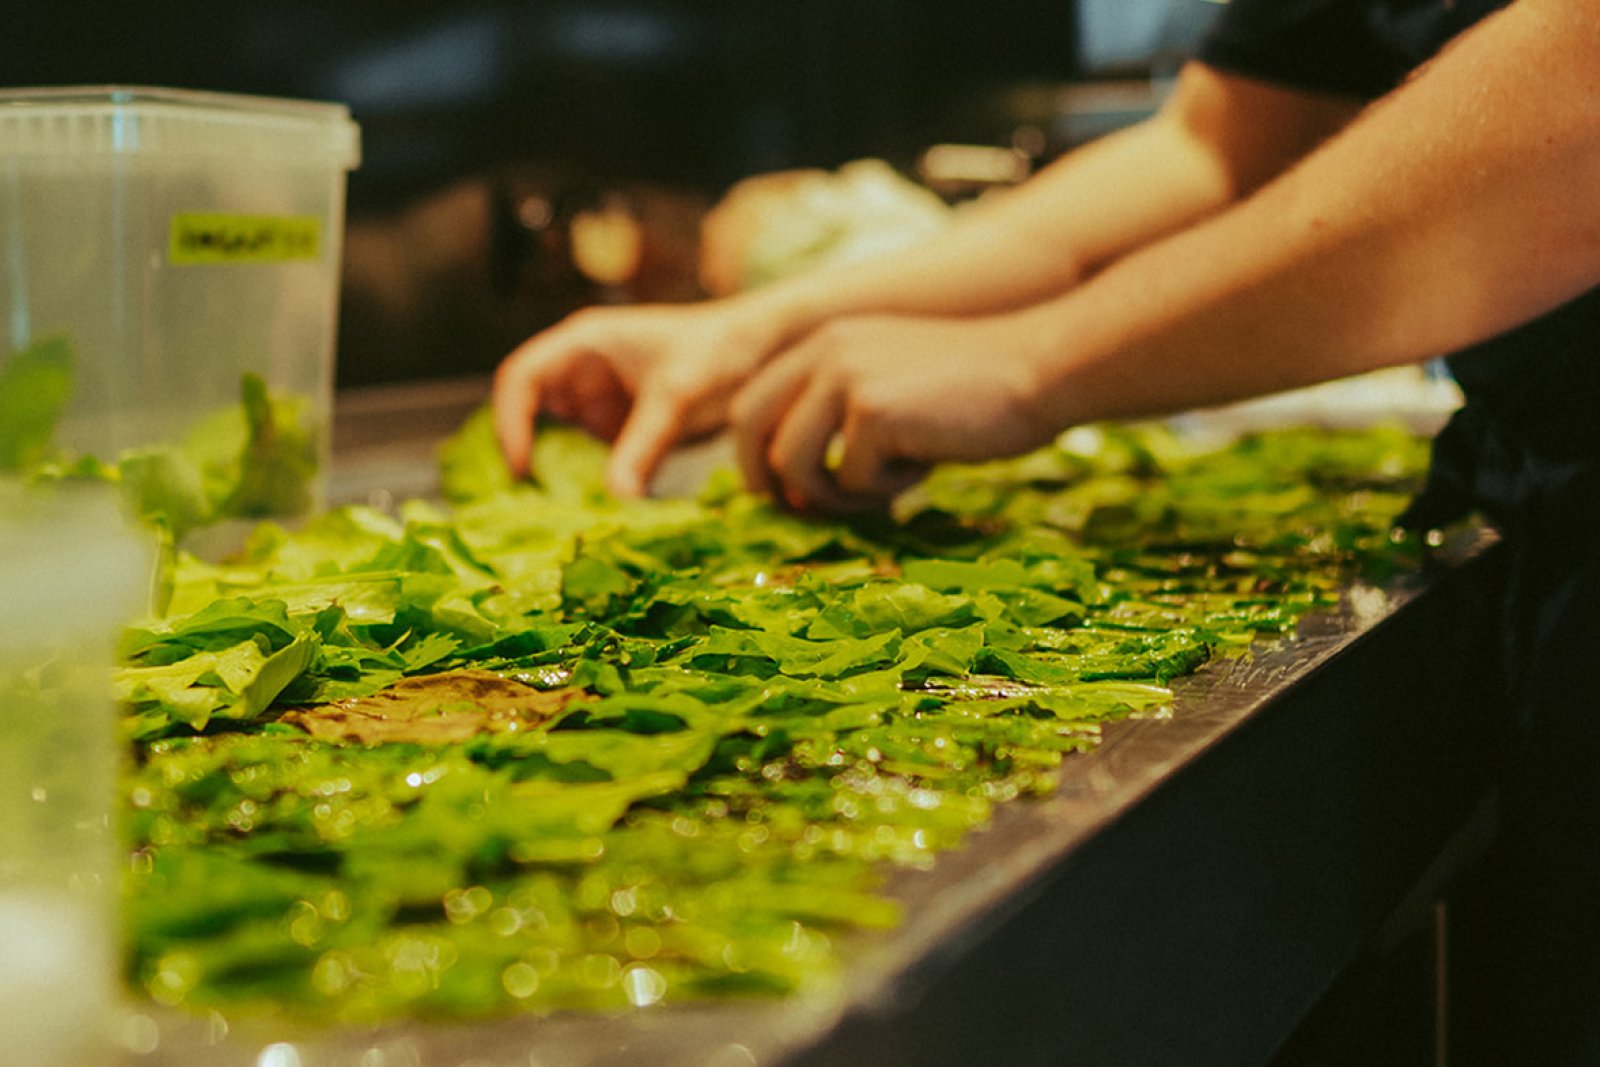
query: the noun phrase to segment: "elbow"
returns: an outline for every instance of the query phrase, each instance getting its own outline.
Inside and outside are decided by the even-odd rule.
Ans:
[[[1174,92],[1158,116],[1192,151],[1206,159],[1226,200],[1241,200],[1283,173],[1344,127],[1362,110],[1362,101],[1287,87],[1222,71],[1197,61],[1185,66]]]

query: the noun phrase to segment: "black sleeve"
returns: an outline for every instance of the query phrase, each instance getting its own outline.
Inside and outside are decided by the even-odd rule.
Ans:
[[[1377,98],[1397,86],[1413,63],[1397,52],[1376,25],[1371,0],[1231,0],[1213,26],[1197,55],[1204,63],[1229,72],[1304,89],[1367,100]]]

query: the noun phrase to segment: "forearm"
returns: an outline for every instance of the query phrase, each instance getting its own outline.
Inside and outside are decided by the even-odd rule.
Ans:
[[[810,272],[738,298],[756,314],[784,320],[796,334],[830,318],[863,313],[962,315],[995,313],[1036,303],[1066,292],[1114,260],[1221,209],[1274,174],[1348,119],[1355,109],[1351,103],[1251,83],[1191,65],[1162,111],[1147,121],[1094,142],[1058,160],[1021,187],[966,209],[946,231],[902,253],[854,264]]]
[[[1051,417],[1062,424],[1166,412],[1422,359],[1487,338],[1548,310],[1600,282],[1600,47],[1600,3],[1522,0],[1465,35],[1429,67],[1296,167],[1235,208],[1120,261],[1074,293],[1016,315],[1021,337],[1041,355],[1042,388]]]

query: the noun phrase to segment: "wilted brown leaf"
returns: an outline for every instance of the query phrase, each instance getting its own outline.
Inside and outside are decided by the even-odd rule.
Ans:
[[[514,732],[547,720],[584,695],[574,690],[545,691],[487,671],[458,670],[404,679],[369,697],[350,699],[288,712],[281,719],[320,739],[370,744],[397,743],[442,744],[467,740],[478,734]]]

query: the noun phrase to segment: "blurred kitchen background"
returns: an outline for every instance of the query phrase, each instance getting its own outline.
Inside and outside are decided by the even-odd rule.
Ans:
[[[577,307],[593,302],[690,299],[701,293],[695,265],[700,218],[733,183],[750,175],[794,168],[829,168],[873,156],[955,198],[1007,173],[976,179],[928,168],[928,148],[945,143],[989,147],[1016,163],[1013,178],[1075,144],[1143,115],[1156,105],[1172,72],[1220,8],[1207,0],[765,0],[353,0],[338,4],[225,0],[61,1],[12,5],[0,43],[0,86],[115,84],[155,85],[331,100],[348,104],[362,131],[363,163],[351,177],[338,365],[340,387],[484,374],[519,340]],[[599,250],[576,247],[574,223],[583,219]]]

